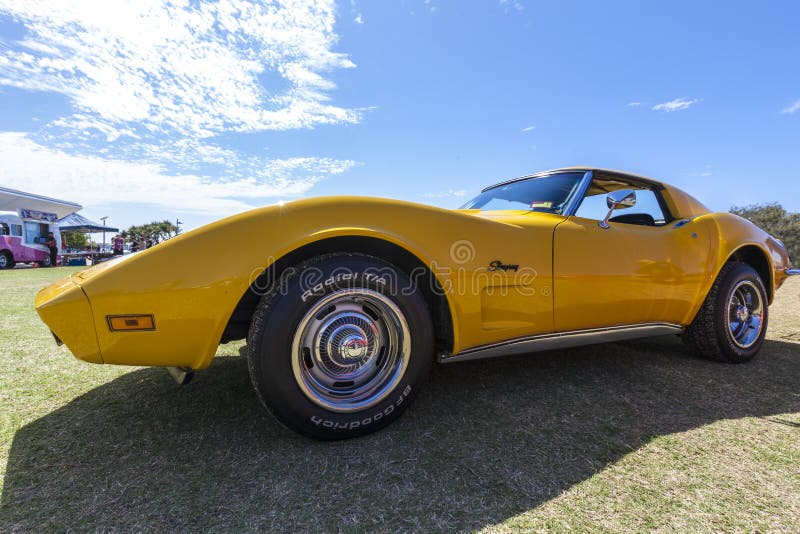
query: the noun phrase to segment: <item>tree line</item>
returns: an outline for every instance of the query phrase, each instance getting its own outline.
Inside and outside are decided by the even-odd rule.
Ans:
[[[180,228],[169,221],[163,220],[140,225],[134,225],[120,232],[121,237],[129,241],[138,242],[142,242],[151,241],[155,244],[180,234]],[[62,234],[67,247],[75,249],[82,249],[90,245],[94,247],[98,246],[98,243],[90,243],[88,234],[76,232],[66,232]],[[114,236],[110,232],[106,233]]]
[[[789,252],[790,258],[795,266],[800,265],[800,213],[789,213],[778,203],[766,203],[740,207],[732,206],[730,212],[749,220],[770,234],[783,242]]]
[[[127,240],[139,242],[144,241],[151,241],[155,244],[180,234],[180,228],[169,221],[165,220],[163,221],[156,221],[146,224],[132,226],[120,233],[121,237]]]

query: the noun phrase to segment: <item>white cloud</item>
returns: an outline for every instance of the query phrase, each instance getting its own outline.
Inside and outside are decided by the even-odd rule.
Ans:
[[[427,198],[437,198],[458,197],[462,197],[468,195],[469,191],[465,189],[457,190],[451,189],[435,192],[427,192],[421,195]]]
[[[642,104],[643,103],[634,101],[626,104],[627,107],[638,107],[642,105]]]
[[[16,43],[23,47],[37,52],[54,56],[60,55],[59,49],[55,48],[39,42],[31,40],[23,40]]]
[[[201,168],[200,174],[219,177],[222,182],[255,180],[261,182],[270,183],[276,176],[282,178],[282,187],[291,189],[293,179],[302,185],[313,185],[319,178],[338,175],[358,164],[354,161],[320,157],[267,158],[263,156],[247,154],[202,141],[185,139],[158,144],[144,143],[132,143],[126,146],[122,152],[126,161],[147,161],[178,172],[189,173],[198,173]],[[310,175],[316,178],[309,184],[307,179]]]
[[[130,128],[118,128],[105,121],[99,120],[87,115],[79,114],[75,114],[68,117],[62,117],[50,123],[49,127],[54,127],[60,129],[65,129],[71,133],[73,138],[87,140],[92,137],[95,131],[105,136],[107,142],[114,142],[122,136],[127,136],[133,138],[140,138]]]
[[[699,171],[695,171],[684,173],[685,177],[686,176],[697,178],[704,178],[708,177],[713,176],[713,166],[709,164],[705,164],[703,170]]]
[[[652,106],[652,110],[657,111],[671,112],[688,109],[691,106],[699,101],[699,99],[690,99],[681,97],[683,98],[677,98],[673,100]]]
[[[185,210],[242,209],[250,205],[240,199],[302,194],[324,177],[339,174],[356,164],[352,161],[312,157],[277,159],[264,157],[263,149],[233,150],[207,140],[217,134],[307,128],[325,124],[356,123],[369,108],[348,109],[331,104],[330,92],[337,87],[330,78],[331,71],[355,67],[345,54],[335,51],[338,38],[334,30],[336,10],[335,0],[224,0],[216,3],[184,0],[115,0],[43,3],[26,0],[0,0],[0,16],[8,16],[25,28],[19,41],[0,40],[0,85],[64,95],[71,104],[71,111],[31,134],[3,133],[0,177],[25,189],[28,179],[50,190],[47,179],[68,198],[79,194],[83,203],[115,201],[165,205],[181,202]],[[117,188],[113,179],[144,185],[115,196],[108,194]],[[71,183],[58,172],[61,166],[76,177]],[[221,138],[234,145],[231,135]]]
[[[0,134],[0,182],[9,187],[60,198],[76,200],[86,207],[120,204],[142,204],[166,208],[172,211],[188,212],[221,216],[252,208],[265,202],[248,202],[244,199],[259,199],[303,195],[319,180],[344,172],[356,164],[352,161],[321,158],[297,158],[266,160],[253,176],[229,176],[214,180],[200,174],[188,173],[168,173],[163,165],[155,163],[142,163],[91,156],[78,156],[43,146],[33,141],[25,133],[5,132]],[[204,145],[193,149],[208,160],[229,158],[237,153]]]
[[[531,125],[526,127],[521,130],[523,132],[529,132],[534,130],[535,128],[536,130],[536,126]]]
[[[795,102],[782,110],[781,113],[786,114],[792,114],[798,111],[800,111],[800,99]]]
[[[354,15],[354,22],[357,24],[364,24],[363,14],[358,10],[357,4],[355,0],[350,0],[349,5],[350,3],[350,10],[352,15]]]
[[[499,0],[499,5],[507,8],[512,7],[518,12],[524,11],[524,3],[520,0]]]
[[[79,113],[112,126],[204,137],[225,131],[255,131],[310,127],[322,124],[351,123],[359,121],[359,111],[331,105],[327,93],[336,87],[326,76],[331,70],[354,67],[346,55],[334,51],[338,37],[334,31],[336,5],[333,0],[297,0],[289,2],[256,2],[245,0],[200,3],[177,0],[105,0],[101,2],[33,2],[29,0],[0,0],[0,11],[26,27],[26,38],[0,48],[0,85],[59,93],[68,97]]]

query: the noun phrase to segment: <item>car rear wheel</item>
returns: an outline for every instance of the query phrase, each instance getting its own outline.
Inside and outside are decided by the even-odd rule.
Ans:
[[[730,262],[723,267],[692,324],[684,332],[684,340],[693,351],[700,356],[724,362],[741,363],[751,360],[759,351],[763,343],[768,323],[768,303],[766,289],[758,273],[750,266],[744,263]]]
[[[251,378],[262,403],[277,419],[290,428],[311,437],[325,440],[349,438],[373,432],[395,420],[411,402],[430,370],[433,359],[433,329],[426,303],[407,276],[397,268],[374,257],[352,254],[334,254],[316,258],[287,270],[260,301],[250,327],[247,352]]]
[[[51,266],[51,262],[49,257],[44,260],[40,261],[37,262],[40,267],[49,267]]]
[[[0,270],[9,269],[14,266],[14,262],[13,257],[8,251],[2,251],[0,254]]]

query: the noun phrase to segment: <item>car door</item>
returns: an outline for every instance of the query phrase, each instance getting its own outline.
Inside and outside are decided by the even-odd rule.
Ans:
[[[449,268],[440,270],[439,275],[446,275],[449,280],[449,292],[461,308],[459,342],[465,347],[479,346],[532,335],[547,334],[553,332],[552,281],[552,237],[554,227],[565,218],[552,214],[523,212],[495,211],[474,216],[477,221],[488,220],[494,224],[479,223],[460,226],[459,239],[453,239],[449,255],[455,260]],[[470,237],[461,240],[461,235]]]
[[[554,233],[554,330],[560,332],[645,323],[661,323],[680,324],[685,321],[705,275],[704,263],[708,255],[709,241],[696,224],[672,221],[656,187],[595,180],[576,213],[557,226]],[[634,189],[637,199],[635,206],[614,212],[607,229],[598,223],[608,211],[605,202],[606,192],[623,188]]]
[[[553,332],[552,249],[554,228],[566,218],[561,212],[562,206],[569,203],[587,177],[587,171],[580,170],[558,172],[537,177],[527,177],[488,188],[462,208],[459,213],[469,216],[450,226],[453,232],[439,232],[447,240],[435,249],[449,253],[449,260],[437,261],[438,265],[448,265],[439,273],[447,282],[449,294],[458,308],[458,324],[457,350],[470,349]]]

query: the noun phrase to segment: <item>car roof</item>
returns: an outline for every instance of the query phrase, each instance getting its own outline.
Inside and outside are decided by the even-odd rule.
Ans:
[[[593,172],[595,177],[607,179],[617,179],[642,183],[649,185],[658,189],[664,189],[663,183],[650,178],[622,171],[592,167],[587,167],[577,166],[575,167],[568,167],[549,170],[535,173],[508,180],[503,181],[487,187],[481,191],[484,192],[497,187],[511,183],[558,173],[569,172]]]

